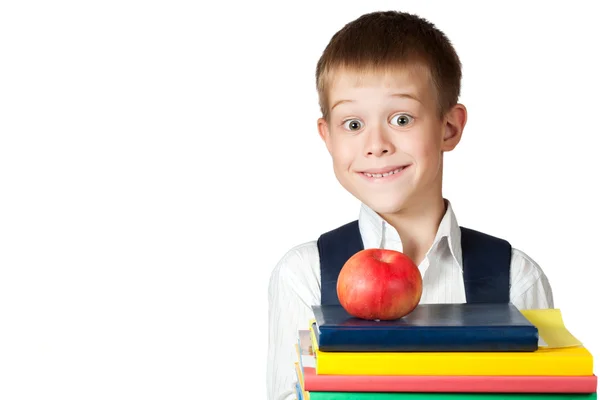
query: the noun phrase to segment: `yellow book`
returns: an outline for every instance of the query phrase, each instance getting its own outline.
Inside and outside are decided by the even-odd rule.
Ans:
[[[520,311],[531,323],[537,327],[541,341],[540,347],[548,347],[552,348],[581,346],[582,344],[578,339],[571,334],[565,326],[560,309],[532,309],[530,310],[522,310]]]
[[[559,348],[545,347],[533,352],[383,352],[376,353],[364,352],[324,352],[319,350],[312,322],[310,326],[311,339],[316,358],[316,373],[323,375],[418,375],[441,376],[487,376],[491,375],[506,376],[593,376],[593,356],[583,345]]]

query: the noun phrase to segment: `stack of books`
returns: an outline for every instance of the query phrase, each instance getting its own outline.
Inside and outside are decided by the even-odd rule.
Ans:
[[[519,310],[512,304],[421,304],[410,314],[395,321],[370,321],[352,317],[340,306],[313,306],[314,319],[308,322],[307,329],[300,331],[296,348],[297,400],[458,399],[596,399],[597,379],[593,371],[593,356],[565,327],[559,309]]]

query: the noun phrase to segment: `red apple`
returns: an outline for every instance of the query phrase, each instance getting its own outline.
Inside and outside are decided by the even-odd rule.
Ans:
[[[362,250],[352,256],[344,265],[338,277],[337,286],[338,297],[343,308],[351,315],[360,318],[370,320],[391,320],[400,318],[412,312],[419,303],[422,293],[422,279],[420,271],[413,261],[403,253],[391,250],[374,248]]]

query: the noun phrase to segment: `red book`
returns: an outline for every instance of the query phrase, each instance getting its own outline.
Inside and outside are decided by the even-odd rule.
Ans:
[[[450,376],[352,376],[330,375],[317,375],[313,367],[304,367],[304,390],[310,392],[326,392],[330,391],[341,392],[459,392],[496,393],[595,393],[597,388],[597,379],[596,375],[588,376]]]

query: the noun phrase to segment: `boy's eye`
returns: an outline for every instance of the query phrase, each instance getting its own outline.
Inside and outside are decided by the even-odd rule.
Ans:
[[[392,117],[392,124],[402,127],[409,125],[412,121],[413,119],[410,115],[404,114],[399,114]]]
[[[361,121],[356,119],[354,119],[350,120],[344,121],[344,128],[351,131],[356,131],[361,129],[362,127],[362,123]]]

